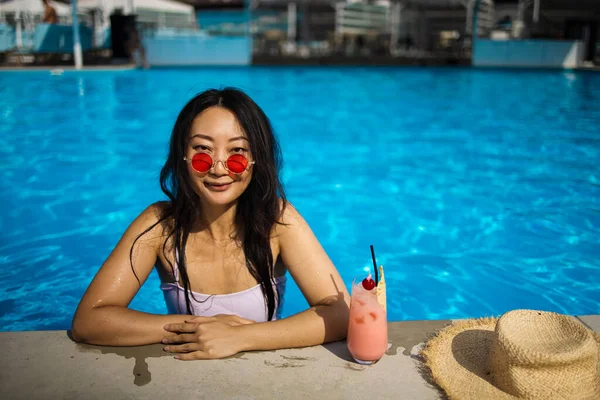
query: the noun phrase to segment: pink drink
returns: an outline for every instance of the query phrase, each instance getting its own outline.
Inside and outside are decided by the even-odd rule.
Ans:
[[[362,364],[372,364],[381,358],[387,349],[388,341],[387,320],[385,311],[377,301],[376,293],[376,289],[365,290],[359,280],[359,284],[353,284],[350,311],[350,319],[347,340],[347,346],[355,361]]]

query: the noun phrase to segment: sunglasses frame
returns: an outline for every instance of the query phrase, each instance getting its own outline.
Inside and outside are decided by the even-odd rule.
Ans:
[[[249,161],[247,157],[241,154],[233,154],[228,157],[224,162],[221,160],[213,160],[209,153],[196,152],[191,158],[183,157],[183,161],[184,160],[192,165],[192,169],[197,173],[202,174],[206,174],[212,169],[216,167],[217,163],[221,163],[226,171],[231,174],[240,175],[249,170],[250,167],[255,164],[255,161]],[[214,162],[211,166],[207,171],[203,172],[196,170],[193,165],[193,158],[198,154],[205,154]],[[227,165],[227,161],[233,156],[239,156],[244,157],[248,163],[246,167],[243,171],[239,172],[235,172],[230,170]]]

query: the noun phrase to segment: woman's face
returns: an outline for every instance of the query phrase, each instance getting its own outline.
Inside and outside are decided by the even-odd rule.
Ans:
[[[233,113],[223,107],[211,107],[202,112],[193,120],[189,135],[189,143],[186,150],[187,166],[193,188],[205,205],[228,205],[236,201],[249,185],[252,177],[252,159],[249,142],[246,134],[242,129]],[[204,153],[209,155],[212,159],[213,164],[207,172],[202,173],[195,171],[190,161],[196,153]],[[242,155],[248,159],[248,168],[239,174],[227,170],[227,159],[232,155]]]

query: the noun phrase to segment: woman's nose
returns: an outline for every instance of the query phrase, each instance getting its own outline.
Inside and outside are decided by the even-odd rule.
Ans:
[[[216,175],[227,175],[228,173],[225,162],[220,160],[216,160],[213,165],[211,169],[212,173]]]

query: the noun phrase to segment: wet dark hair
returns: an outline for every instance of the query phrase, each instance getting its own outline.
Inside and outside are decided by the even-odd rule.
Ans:
[[[159,220],[139,235],[134,242],[130,250],[130,262],[133,269],[133,247],[139,238],[161,223],[166,230],[166,237],[162,247],[163,253],[173,270],[173,266],[166,255],[168,251],[174,251],[182,285],[185,290],[187,313],[192,314],[190,298],[191,293],[185,259],[185,249],[190,232],[201,217],[201,204],[198,196],[192,188],[186,163],[184,159],[189,142],[190,129],[195,118],[208,108],[218,106],[228,110],[233,113],[248,139],[254,164],[252,177],[249,185],[239,198],[235,218],[236,238],[241,241],[247,268],[260,285],[268,308],[268,320],[272,320],[280,295],[273,285],[274,262],[270,244],[271,232],[274,224],[279,223],[286,203],[284,191],[279,178],[279,173],[282,164],[280,148],[268,118],[259,106],[248,96],[240,90],[232,88],[227,88],[220,90],[210,89],[192,98],[182,109],[176,121],[172,132],[168,157],[160,173],[160,187],[169,200],[162,209]],[[171,247],[167,250],[167,243],[172,239]]]

